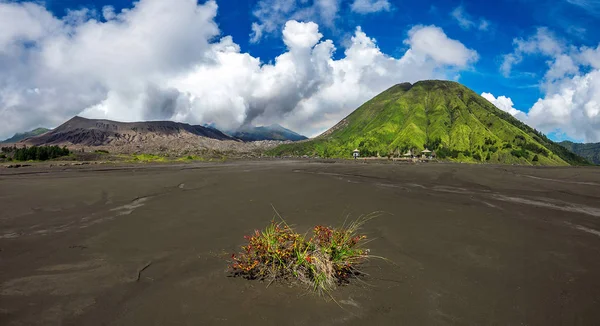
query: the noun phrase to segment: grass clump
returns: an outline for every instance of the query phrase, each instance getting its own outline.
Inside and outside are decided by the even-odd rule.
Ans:
[[[368,221],[374,218],[378,214],[370,214],[361,217],[349,224],[338,228],[319,225],[303,235],[296,232],[282,219],[280,223],[273,220],[263,231],[256,230],[254,234],[244,237],[248,243],[241,247],[242,251],[231,256],[232,262],[230,269],[233,275],[247,278],[267,281],[271,283],[278,280],[297,281],[310,287],[315,291],[321,293],[327,293],[337,285],[348,283],[351,278],[362,275],[358,267],[369,258],[369,249],[363,248],[367,241],[365,235],[358,234],[361,227]]]
[[[167,157],[153,154],[133,154],[131,158],[130,162],[143,163],[163,162],[167,162],[169,161]]]
[[[199,161],[203,161],[207,160],[203,157],[195,155],[186,155],[188,156],[181,157],[176,160],[179,162],[187,162]]]

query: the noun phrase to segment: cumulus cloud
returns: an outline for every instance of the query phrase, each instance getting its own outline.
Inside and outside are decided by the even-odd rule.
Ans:
[[[600,70],[594,69],[586,74],[579,74],[573,77],[567,77],[558,81],[553,86],[552,91],[547,93],[545,97],[538,100],[530,110],[528,116],[531,123],[541,130],[547,132],[554,132],[559,131],[564,133],[575,139],[582,139],[588,142],[600,142]]]
[[[481,31],[487,31],[490,25],[489,21],[481,17],[478,21],[473,20],[473,18],[467,13],[462,5],[455,8],[450,14],[458,23],[461,28],[465,30],[468,30],[472,28],[475,28]]]
[[[526,55],[537,55],[547,58],[548,67],[540,86],[544,96],[537,101],[529,110],[526,116],[521,118],[534,127],[546,133],[557,132],[563,133],[574,139],[581,139],[588,142],[600,142],[600,44],[597,48],[582,47],[578,48],[567,44],[556,37],[547,28],[539,28],[534,35],[526,40],[518,39],[514,41],[515,51],[509,55],[516,59],[510,64],[516,64],[524,60]],[[498,104],[488,98],[492,102],[501,108],[502,104]]]
[[[434,26],[425,26],[420,25],[413,27],[408,33],[410,38],[404,41],[416,52],[431,57],[436,61],[444,64],[464,67],[478,60],[478,55],[476,51],[468,49],[459,41],[448,38],[441,28]]]
[[[388,0],[355,0],[351,5],[351,10],[356,13],[365,14],[373,13],[383,11],[390,11],[391,6]]]
[[[280,32],[281,27],[289,20],[309,20],[318,22],[329,27],[333,27],[335,21],[340,7],[341,0],[260,0],[256,5],[253,11],[256,21],[252,23],[251,29],[250,40],[253,44],[259,42],[264,36]]]
[[[580,54],[579,55],[579,59],[583,63],[588,65],[594,68],[595,69],[600,69],[600,43],[595,49],[593,48],[589,48],[585,47],[581,48]]]
[[[496,98],[493,94],[484,92],[480,95],[483,97],[494,105],[498,108],[510,114],[520,120],[526,122],[527,118],[526,113],[515,108],[514,109],[514,104],[511,98],[504,96],[499,96]]]
[[[398,59],[381,52],[375,39],[368,37],[359,26],[339,59],[334,59],[335,44],[330,40],[325,40],[314,22],[286,21],[281,32],[286,49],[270,63],[265,63],[248,53],[244,53],[231,37],[221,35],[215,21],[217,6],[213,0],[200,5],[194,0],[140,0],[134,7],[120,12],[105,7],[101,14],[105,21],[97,21],[98,14],[80,14],[78,19],[56,18],[38,3],[0,3],[0,139],[37,126],[53,127],[76,115],[125,121],[148,120],[176,120],[195,124],[214,123],[219,129],[232,130],[246,124],[268,124],[277,122],[307,135],[314,135],[330,127],[365,101],[396,83],[432,78],[446,79],[469,67],[477,58],[477,53],[447,36],[440,28],[433,26],[416,26],[409,32],[405,42],[410,48]]]

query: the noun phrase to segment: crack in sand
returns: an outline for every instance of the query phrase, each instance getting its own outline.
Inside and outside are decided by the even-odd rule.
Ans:
[[[499,208],[499,207],[488,202],[484,201],[479,201],[489,207],[494,208]]]
[[[145,205],[147,201],[155,196],[138,197],[127,204],[113,208],[107,211],[104,211],[85,216],[68,223],[56,226],[36,229],[35,227],[30,227],[28,232],[11,230],[0,235],[0,239],[13,239],[24,236],[33,236],[35,235],[42,236],[54,233],[62,233],[76,227],[80,229],[86,228],[99,223],[112,220],[120,216],[129,215],[139,208]],[[40,227],[43,225],[36,225]]]
[[[577,230],[579,230],[588,233],[593,234],[600,237],[600,231],[589,228],[581,225],[573,224],[569,222],[566,222],[564,223]]]
[[[600,184],[592,182],[588,182],[572,181],[561,180],[546,178],[533,176],[527,175],[519,175],[525,177],[535,179],[549,181],[562,183],[575,184],[583,185],[600,186]]]
[[[494,199],[507,202],[511,202],[552,209],[564,211],[569,212],[580,213],[597,217],[600,217],[600,209],[598,208],[581,205],[579,205],[563,202],[557,202],[563,204],[563,206],[560,206],[553,203],[517,197],[503,196],[505,195],[496,194],[491,196]]]
[[[10,232],[0,235],[0,239],[11,239],[19,237],[19,234],[15,232]]]
[[[0,285],[0,295],[25,296],[31,295],[37,293],[48,293],[52,295],[63,295],[86,294],[92,293],[98,290],[94,290],[88,285],[93,283],[102,288],[107,288],[119,283],[126,283],[122,270],[114,266],[109,265],[106,261],[100,260],[95,260],[87,262],[82,262],[70,265],[57,265],[41,268],[49,274],[40,274],[17,278],[7,281]]]
[[[150,197],[143,197],[137,198],[131,202],[131,203],[114,208],[109,211],[113,212],[117,212],[117,216],[127,215],[131,214],[134,210],[145,205],[145,202],[152,197],[148,196]]]
[[[487,190],[471,191],[468,189],[457,187],[436,185],[432,187],[427,187],[419,184],[409,183],[396,183],[378,182],[374,185],[381,187],[408,190],[405,186],[422,189],[427,191],[431,191],[460,194],[465,195],[482,195],[486,198],[489,198],[506,202],[510,202],[545,208],[589,215],[596,217],[600,217],[600,208],[593,207],[557,201],[549,202],[529,199],[518,197],[514,197],[491,193]],[[315,172],[299,170],[295,170],[292,172],[325,175],[330,175],[343,180],[341,177],[372,178],[368,176],[352,174],[346,174],[326,172]],[[536,177],[524,175],[522,176],[559,182],[593,185],[599,185],[592,183],[571,182]],[[483,201],[479,201],[490,208],[499,208],[491,203]],[[353,181],[347,179],[348,183]]]

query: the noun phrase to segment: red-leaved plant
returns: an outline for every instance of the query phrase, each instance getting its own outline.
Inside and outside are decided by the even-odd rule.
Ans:
[[[358,234],[359,229],[368,221],[376,217],[377,213],[362,216],[347,226],[336,228],[318,225],[313,228],[311,237],[297,233],[277,214],[281,218],[281,222],[274,221],[262,231],[257,230],[251,235],[244,237],[247,241],[240,252],[231,256],[230,270],[234,275],[254,279],[265,280],[271,282],[282,279],[291,280],[295,279],[312,287],[315,291],[326,292],[333,288],[336,284],[347,283],[351,277],[361,275],[357,267],[369,257],[369,250],[364,248],[367,236]]]

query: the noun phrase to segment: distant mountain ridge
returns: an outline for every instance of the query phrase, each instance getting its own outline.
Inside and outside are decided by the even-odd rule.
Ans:
[[[600,165],[600,143],[576,143],[569,141],[565,141],[558,143],[562,146],[574,153],[587,159],[591,162],[597,165]]]
[[[244,128],[237,131],[231,135],[244,141],[278,140],[279,141],[297,141],[304,140],[308,139],[308,138],[293,131],[276,124],[268,126],[254,127]]]
[[[438,158],[446,158],[461,161],[535,165],[581,165],[590,164],[587,160],[569,151],[550,140],[544,135],[496,107],[484,98],[463,85],[451,81],[425,80],[414,84],[406,83],[398,84],[381,93],[365,103],[333,127],[314,139],[303,142],[281,145],[267,153],[274,155],[304,155],[326,157],[350,158],[354,149],[358,149],[361,156],[379,156],[398,155],[408,150],[420,151],[427,148],[436,151]]]
[[[236,139],[217,130],[200,126],[170,121],[159,121],[137,122],[130,123],[99,119],[88,119],[76,116],[55,129],[41,135],[28,138],[24,142],[33,145],[49,145],[70,143],[76,145],[94,146],[113,145],[119,145],[135,143],[142,143],[152,141],[166,141],[187,138],[202,138],[237,141]]]
[[[0,142],[1,143],[15,143],[25,139],[43,134],[49,131],[50,131],[50,129],[44,128],[37,128],[30,131],[21,133],[17,133],[12,137]]]

